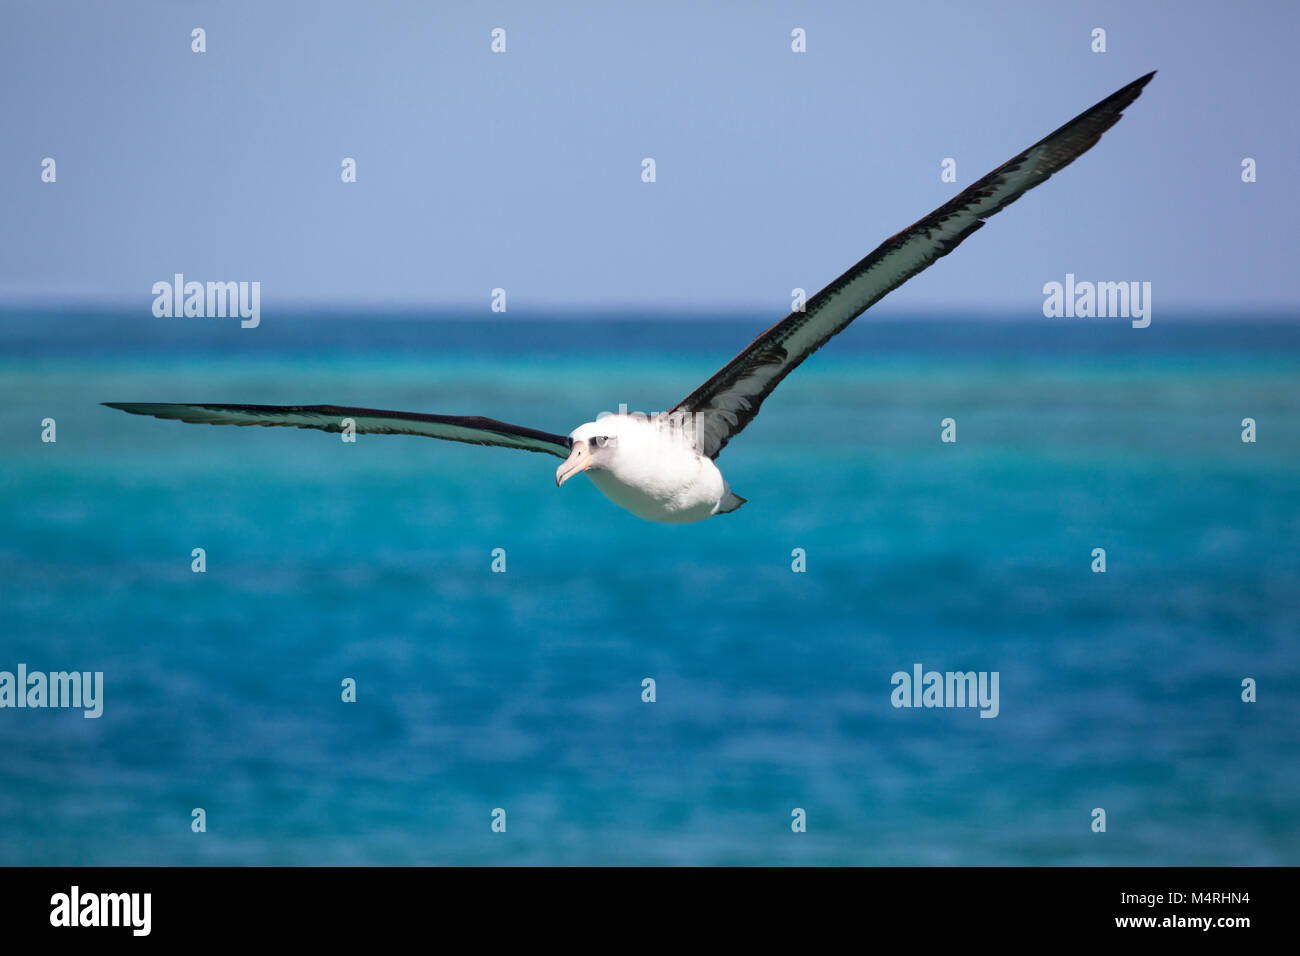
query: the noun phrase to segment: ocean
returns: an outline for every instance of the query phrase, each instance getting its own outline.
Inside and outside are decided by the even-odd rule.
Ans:
[[[609,315],[485,319],[412,313],[263,314],[261,326],[110,311],[8,309],[0,314],[1,670],[103,672],[102,717],[54,708],[0,708],[0,865],[635,864],[1296,865],[1300,859],[1300,323],[1229,316],[1156,319],[1142,331],[1115,320],[865,316],[787,379],[717,461],[745,507],[693,526],[654,525],[617,510],[585,478],[555,488],[552,457],[405,437],[183,425],[104,409],[102,401],[324,403],[488,416],[562,434],[602,411],[667,409],[760,332],[766,317]],[[998,674],[997,716],[969,707],[896,707],[894,674],[926,671]],[[1257,441],[1242,442],[1243,418],[1256,421]]]

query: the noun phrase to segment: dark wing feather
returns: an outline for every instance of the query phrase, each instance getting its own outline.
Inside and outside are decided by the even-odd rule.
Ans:
[[[763,401],[790,372],[883,296],[955,249],[963,240],[984,225],[984,221],[1090,149],[1120,117],[1154,75],[1154,70],[1108,97],[979,180],[943,206],[885,242],[808,301],[804,311],[793,313],[758,336],[750,345],[666,415],[682,418],[684,426],[694,429],[699,449],[714,458],[724,446],[756,416]]]
[[[461,417],[327,405],[301,406],[280,406],[233,404],[193,404],[103,403],[109,407],[132,413],[193,423],[244,426],[276,426],[310,428],[331,432],[342,432],[344,418],[353,419],[357,433],[418,435],[473,444],[498,446],[551,454],[564,459],[569,455],[568,437],[543,432],[481,417]]]

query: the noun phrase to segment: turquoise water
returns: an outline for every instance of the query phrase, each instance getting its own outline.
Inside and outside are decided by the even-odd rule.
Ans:
[[[351,316],[264,318],[261,329],[115,315],[9,312],[0,317],[0,427],[3,431],[0,669],[103,671],[104,716],[57,710],[0,710],[0,864],[408,863],[1300,864],[1300,482],[1300,328],[1289,324],[1159,322],[1142,331],[1108,324],[862,321],[788,379],[718,464],[747,505],[735,514],[684,527],[646,524],[614,508],[585,480],[554,488],[553,458],[410,438],[361,435],[354,446],[317,431],[196,427],[119,414],[99,401],[321,402],[489,416],[561,433],[619,404],[656,411],[682,397],[750,339],[763,323],[697,319],[482,322]],[[890,676],[913,667],[1000,673],[1000,715],[986,720],[970,709],[894,709]],[[1240,420],[1255,417],[1260,441],[1242,444]],[[957,419],[957,443],[938,441],[942,418]],[[1107,574],[1089,571],[1094,547],[1107,549]],[[1258,681],[1258,703],[1240,701],[1244,677]],[[44,417],[57,420],[57,443],[39,441]],[[207,573],[190,572],[194,547],[206,548]],[[794,807],[807,810],[807,833],[790,832]],[[1094,807],[1107,810],[1107,833],[1090,832]],[[207,833],[190,832],[194,807],[207,811]],[[357,681],[357,702],[341,702],[340,681]],[[807,573],[792,573],[792,549],[806,550]],[[506,810],[507,832],[490,832],[493,809]],[[506,549],[507,572],[490,571],[495,548]],[[656,680],[657,701],[641,702],[644,677]]]

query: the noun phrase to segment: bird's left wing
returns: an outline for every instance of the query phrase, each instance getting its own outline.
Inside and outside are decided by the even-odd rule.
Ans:
[[[725,445],[754,418],[766,396],[798,365],[882,297],[953,250],[987,219],[1087,151],[1120,117],[1154,75],[1153,71],[1114,93],[964,190],[949,202],[885,242],[808,301],[804,311],[793,313],[758,336],[749,346],[665,416],[682,419],[682,427],[690,429],[701,452],[715,458]]]
[[[409,434],[474,444],[498,446],[551,454],[564,459],[569,455],[569,442],[566,436],[547,433],[486,418],[450,416],[327,405],[299,406],[248,405],[244,404],[103,403],[109,407],[132,413],[193,423],[244,426],[280,426],[318,429],[330,432],[343,432],[345,419],[352,419],[356,433]]]

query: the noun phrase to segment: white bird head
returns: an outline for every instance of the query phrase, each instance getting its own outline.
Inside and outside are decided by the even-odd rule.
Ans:
[[[619,447],[619,435],[626,416],[608,415],[597,421],[583,424],[569,434],[571,452],[568,458],[557,468],[556,477],[557,488],[578,473],[592,469],[598,470],[608,468]]]

